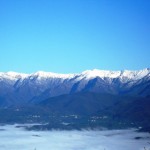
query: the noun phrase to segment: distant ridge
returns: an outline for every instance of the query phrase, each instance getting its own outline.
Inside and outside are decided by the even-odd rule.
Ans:
[[[30,74],[26,74],[13,72],[0,72],[0,107],[15,105],[17,104],[21,105],[26,104],[31,102],[36,103],[44,100],[48,98],[57,96],[65,94],[69,94],[81,92],[90,92],[110,94],[117,95],[125,95],[140,96],[145,97],[149,95],[150,91],[150,69],[146,67],[146,69],[135,71],[126,70],[122,71],[118,71],[100,70],[96,69],[83,71],[82,73],[70,74],[58,74],[56,73],[39,71],[35,73]]]
[[[0,72],[0,77],[5,77],[13,79],[18,78],[26,78],[34,76],[36,76],[48,78],[72,78],[76,76],[83,76],[87,78],[99,77],[104,78],[104,77],[115,78],[122,77],[133,78],[141,78],[149,74],[150,72],[150,68],[144,68],[146,69],[138,70],[127,70],[117,71],[101,70],[96,69],[83,71],[82,73],[68,74],[62,74],[50,72],[39,71],[34,73],[28,74],[15,72],[11,71],[7,72]]]
[[[0,73],[0,123],[10,123],[23,122],[21,123],[50,122],[46,125],[34,126],[30,129],[42,130],[55,129],[65,129],[69,130],[72,129],[95,128],[103,126],[110,129],[117,128],[142,127],[142,131],[150,131],[149,123],[150,121],[150,69],[146,68],[146,69],[135,71],[126,70],[122,71],[112,71],[93,69],[95,70],[88,70],[81,73],[73,74],[60,74],[40,71],[31,74],[27,74],[12,72]],[[68,124],[63,125],[66,121]]]

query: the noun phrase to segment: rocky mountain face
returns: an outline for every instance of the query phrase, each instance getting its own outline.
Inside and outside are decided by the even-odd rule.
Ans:
[[[80,74],[59,74],[47,72],[43,72],[41,71],[36,73],[30,74],[24,74],[12,72],[0,73],[0,107],[6,107],[14,105],[22,105],[30,103],[35,104],[33,103],[38,103],[48,98],[57,96],[65,94],[70,94],[82,92],[90,92],[106,94],[119,95],[127,95],[137,97],[146,97],[150,95],[150,69],[146,69],[137,71],[127,71],[129,70],[121,71],[109,71],[99,70],[93,69],[95,70],[91,70],[85,71]]]

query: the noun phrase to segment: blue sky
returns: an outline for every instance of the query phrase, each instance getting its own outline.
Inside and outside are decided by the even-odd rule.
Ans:
[[[150,0],[71,0],[0,0],[0,72],[13,71],[29,73],[38,71],[39,70],[62,73],[66,73],[81,72],[88,69],[95,69],[93,68],[108,70],[123,70],[125,69],[136,70],[150,67]]]

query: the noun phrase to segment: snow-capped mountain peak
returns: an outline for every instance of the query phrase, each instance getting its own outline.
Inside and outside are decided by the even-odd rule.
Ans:
[[[29,75],[28,74],[20,73],[15,72],[11,71],[7,72],[0,72],[0,78],[3,79],[1,78],[12,80],[24,79],[25,78]]]
[[[87,78],[91,78],[98,77],[103,78],[107,77],[112,78],[116,78],[120,76],[121,72],[119,71],[115,71],[101,70],[95,69],[93,70],[89,70],[82,72],[82,76],[83,75]]]
[[[145,76],[149,75],[150,73],[150,69],[147,68],[142,70],[136,71],[126,70],[120,71],[116,71],[100,70],[96,69],[92,70],[88,70],[81,73],[82,75],[88,79],[96,77],[99,77],[103,79],[104,78],[118,78],[123,79],[121,78],[126,78],[130,79],[135,80],[142,78]]]
[[[150,74],[150,70],[146,68],[146,69],[141,70],[137,71],[124,70],[122,73],[122,77],[125,77],[129,79],[136,80],[140,79]]]
[[[23,78],[28,76],[28,74],[23,73],[19,73],[11,71],[10,71],[6,73],[5,74],[12,77],[18,77]]]

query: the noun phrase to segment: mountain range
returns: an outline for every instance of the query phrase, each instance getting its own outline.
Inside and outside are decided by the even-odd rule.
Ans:
[[[70,94],[82,92],[89,92],[106,94],[119,95],[124,95],[140,97],[145,97],[150,95],[150,69],[147,68],[142,70],[136,71],[131,71],[127,70],[121,71],[113,71],[97,70],[97,69],[85,71],[79,74],[59,74],[48,72],[44,72],[40,71],[32,74],[27,74],[12,72],[0,73],[0,107],[6,107],[16,105],[22,105],[30,103],[38,103],[48,98],[62,95],[66,94]]]
[[[141,126],[143,131],[150,131],[149,123],[150,121],[150,68],[137,71],[131,71],[127,70],[121,71],[113,71],[97,70],[97,69],[85,71],[79,74],[59,74],[48,72],[44,72],[40,71],[32,74],[27,74],[12,72],[0,73],[0,123],[23,123],[48,122],[48,125],[36,126],[32,129],[70,129],[93,128],[102,126],[110,128],[136,127]]]

